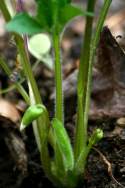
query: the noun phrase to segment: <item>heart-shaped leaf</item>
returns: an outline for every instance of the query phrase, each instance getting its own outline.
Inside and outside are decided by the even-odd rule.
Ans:
[[[42,32],[43,31],[42,28],[37,21],[30,16],[26,13],[20,13],[16,15],[15,15],[11,21],[6,25],[6,28],[7,30],[12,32],[16,32],[20,34],[28,34],[30,35]]]
[[[61,23],[63,26],[69,21],[75,17],[78,16],[83,16],[81,15],[89,16],[93,16],[93,14],[82,10],[82,9],[76,6],[69,4],[67,5],[60,10],[59,19]]]

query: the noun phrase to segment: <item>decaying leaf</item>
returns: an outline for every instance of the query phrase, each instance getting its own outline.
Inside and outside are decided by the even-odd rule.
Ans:
[[[123,51],[115,39],[112,35],[110,31],[107,27],[104,27],[104,28],[100,36],[100,39],[97,52],[97,61],[96,61],[93,73],[93,81],[91,107],[90,114],[90,118],[92,119],[105,118],[103,117],[113,118],[117,118],[121,117],[125,115],[125,55]]]
[[[16,107],[15,105],[4,99],[0,99],[0,115],[5,117],[16,123],[17,122],[20,120],[20,116],[19,112]]]

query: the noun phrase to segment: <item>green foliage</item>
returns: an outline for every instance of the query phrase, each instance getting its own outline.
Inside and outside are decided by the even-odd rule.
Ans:
[[[71,5],[71,1],[61,0],[38,0],[37,3],[37,13],[35,17],[32,17],[25,13],[21,13],[16,15],[7,25],[7,30],[16,32],[20,34],[28,34],[30,35],[42,32],[47,32],[52,33],[56,32],[58,33],[62,31],[66,23],[70,21],[73,18],[77,16],[84,15],[94,16],[93,15],[93,14],[82,10],[79,8],[75,6]]]
[[[27,34],[31,35],[33,34],[42,32],[42,29],[40,25],[30,16],[26,13],[21,13],[17,14],[6,26],[6,28],[8,31],[12,31],[20,34]]]
[[[50,29],[53,25],[53,9],[54,11],[55,13],[55,10],[54,10],[56,7],[53,6],[55,5],[53,1],[49,0],[45,1],[47,0],[42,0],[44,1],[38,1],[37,6],[38,6],[36,20],[37,18],[37,20],[42,27],[46,29],[46,31],[49,31]]]
[[[70,4],[69,4],[65,6],[60,10],[58,17],[59,15],[59,18],[60,30],[64,28],[65,24],[66,24],[72,19],[77,16],[81,16],[84,15],[84,12],[86,16],[88,14],[79,8]]]
[[[30,104],[34,103],[26,111],[23,116],[20,129],[24,129],[33,122],[33,128],[40,154],[42,166],[47,176],[57,187],[68,188],[75,188],[81,176],[83,175],[88,155],[93,145],[97,143],[103,136],[102,130],[96,129],[89,140],[87,134],[88,115],[89,111],[90,95],[92,71],[92,64],[96,46],[97,46],[99,36],[109,7],[111,3],[111,0],[105,0],[101,11],[96,30],[92,39],[92,27],[93,21],[92,17],[96,0],[88,0],[88,4],[87,11],[84,11],[77,7],[71,4],[71,0],[35,0],[37,7],[37,12],[35,18],[26,13],[20,13],[16,15],[10,20],[11,17],[6,7],[5,1],[1,0],[0,7],[5,19],[8,23],[6,27],[8,31],[14,32],[13,34],[21,58],[21,62],[29,87],[29,98],[28,99],[23,87],[18,87],[20,92],[29,105],[29,99],[30,97]],[[70,20],[79,15],[87,16],[86,21],[86,29],[84,51],[82,52],[79,71],[78,82],[78,92],[77,90],[78,99],[77,120],[75,138],[73,147],[71,144],[69,137],[64,126],[63,111],[63,105],[62,74],[60,58],[60,35],[65,26]],[[22,37],[16,34],[15,33],[33,35],[37,33],[41,33],[44,32],[48,32],[51,36],[53,44],[55,59],[55,76],[56,98],[55,114],[54,119],[50,123],[48,112],[43,104],[32,70],[29,60],[26,47]],[[0,61],[9,76],[11,72],[4,61]],[[52,157],[49,155],[48,142],[51,146],[54,153]]]

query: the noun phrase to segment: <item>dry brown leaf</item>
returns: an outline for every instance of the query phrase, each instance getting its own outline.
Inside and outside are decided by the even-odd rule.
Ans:
[[[21,134],[19,131],[18,123],[17,122],[20,118],[19,112],[17,111],[15,106],[9,102],[5,100],[1,99],[0,100],[0,141],[3,139],[10,153],[8,155],[10,154],[11,157],[15,163],[16,168],[22,172],[23,176],[27,175],[27,165],[28,161],[27,156],[25,145],[22,138]]]
[[[20,116],[19,112],[16,107],[15,105],[4,99],[0,99],[0,115],[7,118],[16,123],[16,122],[20,120]]]
[[[97,53],[97,61],[95,65],[96,71],[96,72],[93,76],[92,98],[92,100],[90,114],[90,118],[92,119],[105,118],[103,117],[113,118],[117,118],[121,117],[125,115],[125,55],[123,51],[115,39],[112,35],[110,31],[107,27],[104,27],[104,28],[101,34]]]

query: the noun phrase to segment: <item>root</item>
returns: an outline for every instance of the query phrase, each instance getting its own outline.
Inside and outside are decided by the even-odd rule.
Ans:
[[[122,188],[125,188],[125,186],[124,186],[116,180],[114,176],[113,177],[112,169],[112,165],[111,164],[107,159],[97,148],[93,147],[94,150],[98,153],[105,164],[107,165],[108,173],[112,180],[118,185]]]

